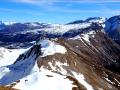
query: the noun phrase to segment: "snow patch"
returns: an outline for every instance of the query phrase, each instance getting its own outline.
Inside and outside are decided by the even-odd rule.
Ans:
[[[50,62],[47,63],[50,65],[50,66],[52,70],[53,71],[57,71],[63,74],[63,75],[67,75],[67,71],[62,67],[64,66],[68,66],[68,64],[67,63],[55,62],[55,66],[52,66],[54,65]]]
[[[93,37],[94,39],[95,31],[90,31],[90,32],[79,35],[78,35],[74,37],[69,39],[77,40],[81,40],[82,37],[85,41],[90,42],[89,39],[91,37]]]
[[[72,72],[76,79],[83,85],[88,89],[86,90],[94,90],[92,86],[88,83],[86,82],[83,74],[78,74],[74,72]]]
[[[107,81],[112,84],[115,84],[109,80],[109,79],[104,77],[106,81]]]
[[[38,43],[40,44],[42,48],[41,47],[42,55],[41,57],[44,57],[50,55],[55,55],[53,54],[57,53],[65,54],[66,50],[67,52],[66,48],[60,45],[58,45],[58,44],[53,42],[49,40],[43,40]]]
[[[15,61],[19,56],[21,54],[28,50],[29,49],[8,49],[1,47],[0,48],[0,67],[3,66],[10,65],[14,63]]]
[[[85,41],[90,42],[89,39],[91,37],[93,37],[94,39],[95,31],[90,31],[89,33],[81,34],[81,36]]]

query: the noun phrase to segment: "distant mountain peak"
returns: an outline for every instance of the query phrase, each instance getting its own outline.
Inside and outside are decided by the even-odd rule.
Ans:
[[[91,17],[85,20],[78,20],[68,23],[69,24],[78,24],[91,22],[92,24],[92,22],[95,23],[103,23],[107,20],[105,18],[101,17]]]

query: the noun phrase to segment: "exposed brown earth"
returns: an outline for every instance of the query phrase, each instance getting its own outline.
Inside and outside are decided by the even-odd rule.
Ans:
[[[73,81],[73,85],[76,85],[71,89],[74,90],[87,90],[83,85],[79,83],[79,81],[75,79],[75,78],[71,76],[67,76],[68,79],[72,81]]]
[[[118,45],[104,34],[105,33],[100,32],[96,32],[96,34],[95,36],[90,38],[90,42],[87,42],[83,39],[78,40],[66,39],[58,39],[56,42],[66,47],[67,51],[65,54],[56,54],[45,57],[39,58],[38,62],[38,66],[41,67],[41,66],[54,72],[58,73],[62,75],[71,76],[75,77],[74,76],[72,73],[72,71],[83,74],[86,79],[86,80],[95,90],[99,90],[101,88],[104,90],[119,90],[120,88],[120,77],[119,72],[120,74],[119,67],[114,66],[117,64],[115,63],[119,64],[120,60],[120,46]],[[60,71],[60,67],[56,65],[56,62],[66,63],[69,65],[62,65],[61,67],[67,71],[67,74],[65,74]],[[56,70],[52,70],[52,69],[49,64],[50,61],[52,64],[52,66],[56,67]],[[108,78],[109,80],[108,82],[105,78]],[[113,64],[113,67],[110,65]],[[119,70],[116,70],[117,69]]]
[[[14,89],[10,87],[6,87],[0,86],[0,90],[17,90],[19,89]]]

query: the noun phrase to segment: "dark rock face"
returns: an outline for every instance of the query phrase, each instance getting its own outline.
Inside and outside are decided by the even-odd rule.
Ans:
[[[35,59],[37,59],[40,54],[41,56],[41,45],[37,45],[37,44],[33,46],[30,50],[25,53],[27,54],[21,54],[14,63],[14,64],[20,61],[20,60],[24,60],[28,58],[33,54],[34,54],[36,55]]]
[[[109,36],[110,37],[118,43],[120,44],[120,15],[112,17],[106,21],[106,25],[105,30],[106,32]]]

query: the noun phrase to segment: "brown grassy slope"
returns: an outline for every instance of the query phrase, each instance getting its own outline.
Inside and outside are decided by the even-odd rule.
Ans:
[[[95,90],[100,90],[97,88],[101,88],[104,90],[119,90],[119,83],[114,80],[110,80],[115,83],[114,84],[110,84],[112,83],[106,81],[104,78],[108,78],[108,76],[113,79],[116,78],[119,82],[120,75],[115,73],[117,73],[117,71],[114,72],[114,71],[105,67],[107,65],[109,65],[109,63],[115,63],[112,61],[116,60],[116,62],[119,62],[120,58],[120,53],[119,55],[120,49],[120,48],[115,42],[110,39],[105,35],[101,32],[97,32],[97,33],[95,36],[95,38],[91,38],[90,41],[91,44],[90,44],[83,39],[79,40],[75,40],[59,39],[56,42],[63,46],[67,49],[67,52],[64,54],[59,54],[59,53],[52,55],[46,56],[48,57],[43,57],[38,59],[38,65],[40,69],[42,65],[46,69],[51,70],[54,72],[56,72],[62,74],[62,72],[60,72],[60,69],[57,65],[56,67],[56,62],[65,63],[69,64],[67,65],[69,66],[62,65],[61,67],[65,69],[69,75],[72,75],[71,71],[75,71],[75,72],[83,74],[85,77],[87,82],[92,85]],[[55,65],[56,69],[57,70],[52,70],[52,69],[49,64],[50,61],[54,67]]]
[[[0,86],[0,90],[17,90],[19,89],[14,89],[10,87],[8,87]]]

